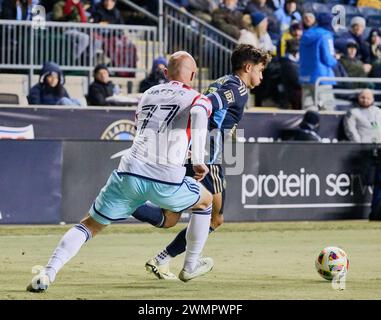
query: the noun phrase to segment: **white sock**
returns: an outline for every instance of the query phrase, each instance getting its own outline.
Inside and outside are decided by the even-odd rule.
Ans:
[[[162,265],[168,263],[171,259],[172,258],[169,254],[165,248],[163,251],[162,251],[155,257],[159,265]]]
[[[76,255],[82,246],[87,240],[91,239],[91,231],[87,227],[82,224],[77,224],[65,233],[65,234],[61,239],[58,245],[54,251],[45,268],[45,271],[49,278],[52,283],[55,279],[56,275],[63,266],[72,258]]]
[[[186,247],[186,251],[184,265],[184,270],[188,272],[193,272],[197,264],[197,263],[208,237],[211,216],[212,206],[204,210],[193,210],[187,229],[186,236],[187,243]]]

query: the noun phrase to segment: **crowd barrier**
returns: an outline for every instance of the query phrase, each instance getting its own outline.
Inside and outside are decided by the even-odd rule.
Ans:
[[[227,196],[224,213],[225,221],[327,220],[332,219],[366,219],[369,215],[372,190],[367,174],[370,169],[370,160],[374,145],[345,143],[341,144],[316,144],[296,142],[292,143],[244,143],[239,150],[245,154],[237,153],[235,159],[243,169],[232,176],[231,165],[227,166]],[[80,141],[0,140],[0,224],[42,223],[43,224],[64,222],[69,223],[77,222],[88,211],[100,189],[105,183],[111,172],[117,167],[121,155],[132,143],[124,141]]]

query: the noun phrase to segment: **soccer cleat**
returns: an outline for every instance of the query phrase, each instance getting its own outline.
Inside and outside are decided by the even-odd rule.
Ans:
[[[189,273],[183,269],[182,270],[179,275],[179,279],[183,281],[184,282],[186,282],[197,277],[199,277],[211,271],[214,265],[213,259],[208,257],[204,257],[206,258],[201,258],[199,259],[196,267],[193,272]]]
[[[42,273],[39,274],[35,276],[34,276],[31,282],[27,287],[26,290],[30,292],[37,292],[37,293],[41,292],[45,292],[48,288],[50,284],[50,282],[49,278],[46,274]]]
[[[169,270],[169,263],[159,265],[156,259],[155,258],[151,258],[150,260],[146,262],[145,267],[147,272],[152,273],[159,279],[166,280],[178,280],[177,276],[171,272]]]

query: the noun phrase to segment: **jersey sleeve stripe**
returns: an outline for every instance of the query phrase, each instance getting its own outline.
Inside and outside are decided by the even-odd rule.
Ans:
[[[192,101],[191,106],[193,106],[197,100],[201,97],[201,94],[198,94]]]
[[[217,99],[219,109],[222,109],[223,107],[223,103],[220,96],[217,92],[212,92],[214,93],[210,93]]]

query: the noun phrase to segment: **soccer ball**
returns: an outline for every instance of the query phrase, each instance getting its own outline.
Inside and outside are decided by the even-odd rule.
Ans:
[[[330,281],[339,275],[344,275],[347,273],[349,265],[349,261],[346,253],[341,248],[335,247],[325,247],[320,253],[315,261],[315,265],[316,269],[321,276],[325,279]]]

